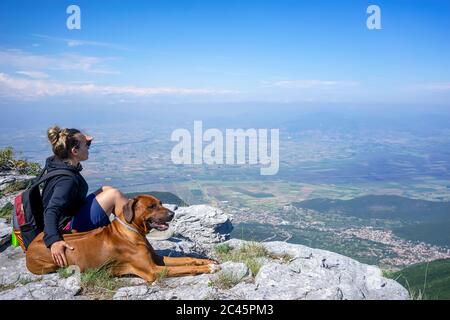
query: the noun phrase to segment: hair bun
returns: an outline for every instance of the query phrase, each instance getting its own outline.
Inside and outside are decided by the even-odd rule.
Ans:
[[[51,145],[54,146],[58,143],[62,129],[58,126],[52,126],[54,127],[49,128],[47,132],[48,139]]]

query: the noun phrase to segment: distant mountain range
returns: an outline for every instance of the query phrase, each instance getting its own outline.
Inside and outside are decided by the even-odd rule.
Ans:
[[[127,198],[132,198],[136,196],[144,194],[148,194],[153,196],[159,199],[164,203],[169,204],[174,204],[178,206],[188,206],[190,205],[174,194],[170,192],[152,191],[148,191],[150,192],[144,192],[126,193],[125,196],[129,197]]]
[[[402,226],[391,229],[399,237],[407,240],[416,241],[421,241],[440,246],[450,246],[450,202],[439,202],[414,199],[392,195],[368,195],[348,200],[343,200],[323,198],[319,198],[292,203],[295,207],[314,210],[321,213],[345,215],[352,216],[363,219],[386,219],[400,221]]]
[[[320,198],[291,203],[298,208],[311,209],[320,212],[356,216],[354,217],[363,218],[391,219],[402,220],[410,222],[415,221],[427,222],[436,221],[450,221],[450,202],[439,202],[415,199],[392,195],[369,195],[347,200]]]
[[[417,299],[432,300],[430,299],[449,300],[450,298],[450,259],[445,259],[443,260],[437,260],[427,263],[423,263],[407,267],[399,271],[391,273],[387,273],[386,276],[397,281],[407,289],[408,289],[413,298]]]

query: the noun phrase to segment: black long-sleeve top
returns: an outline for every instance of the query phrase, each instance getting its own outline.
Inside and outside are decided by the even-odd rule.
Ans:
[[[75,177],[65,175],[57,176],[46,181],[42,192],[42,196],[44,211],[44,243],[48,248],[55,242],[63,239],[61,235],[61,230],[77,212],[85,201],[88,190],[88,186],[84,178],[80,173],[82,169],[81,163],[75,167],[64,162],[55,156],[51,156],[46,161],[46,165],[48,172],[59,169],[71,170]]]

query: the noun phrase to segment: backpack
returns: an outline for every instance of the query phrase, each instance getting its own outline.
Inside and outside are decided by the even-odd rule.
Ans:
[[[44,211],[40,186],[44,182],[51,178],[58,176],[65,175],[74,177],[76,175],[69,170],[61,169],[55,170],[49,173],[45,173],[46,169],[45,167],[41,173],[25,191],[15,197],[14,202],[13,218],[12,221],[14,234],[22,249],[25,252],[30,244],[38,234],[44,230]]]

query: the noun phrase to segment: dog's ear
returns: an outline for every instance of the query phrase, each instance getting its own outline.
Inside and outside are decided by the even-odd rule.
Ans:
[[[138,199],[136,198],[132,199],[130,199],[123,207],[123,212],[125,219],[127,223],[131,223],[134,218],[134,207]]]

